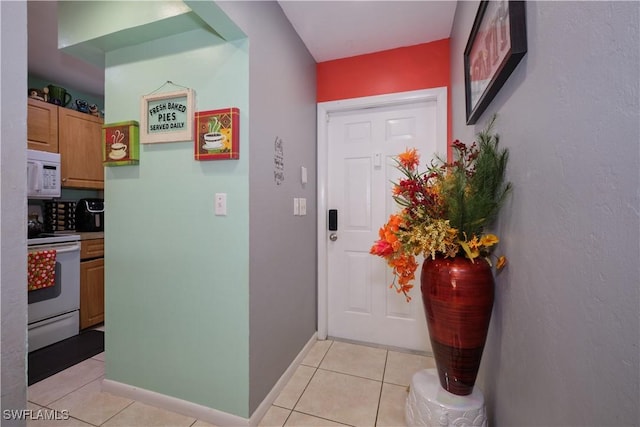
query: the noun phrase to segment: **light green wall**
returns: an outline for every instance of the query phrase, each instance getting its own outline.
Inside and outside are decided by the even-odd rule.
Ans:
[[[192,141],[142,146],[140,165],[106,169],[105,195],[106,209],[106,378],[248,418],[315,332],[315,238],[316,218],[312,208],[305,221],[292,217],[290,199],[305,194],[312,206],[315,199],[315,63],[276,2],[184,2],[194,10],[185,16],[200,29],[179,32],[167,20],[103,22],[130,12],[127,7],[142,8],[139,15],[155,14],[144,9],[165,6],[169,1],[123,3],[117,2],[83,2],[81,8],[62,6],[74,19],[60,19],[68,26],[81,19],[82,25],[62,34],[75,33],[72,53],[86,60],[105,52],[105,123],[140,120],[140,98],[145,94],[177,90],[166,81],[195,89],[198,111],[234,106],[241,109],[240,161],[195,162]],[[291,142],[287,164],[299,173],[299,165],[307,165],[311,179],[302,192],[295,180],[280,187],[273,182],[273,139],[276,134]],[[214,195],[218,192],[228,193],[228,217],[213,216]],[[280,239],[292,230],[300,239]],[[255,137],[249,148],[249,128]]]
[[[140,97],[156,90],[167,81],[195,89],[197,111],[234,107],[240,108],[240,160],[195,161],[193,141],[142,145],[139,166],[108,167],[105,175],[106,349],[106,378],[182,399],[243,417],[248,417],[249,297],[248,88],[249,61],[247,39],[227,44],[204,29],[189,32],[108,52],[106,56],[105,85],[105,123],[140,119]],[[227,192],[228,216],[214,216],[214,193]],[[167,85],[158,92],[177,90],[175,86]]]
[[[58,24],[59,22],[58,47],[69,53],[78,56],[99,67],[104,67],[104,52],[113,50],[136,43],[140,43],[183,32],[199,26],[201,21],[182,1],[111,1],[65,1],[59,2]],[[102,19],[94,19],[95,15]],[[194,21],[199,22],[194,27]],[[91,40],[90,44],[85,42]]]
[[[181,1],[154,1],[152,6],[148,1],[81,1],[77,2],[61,2],[58,7],[60,12],[58,16],[59,28],[58,43],[61,48],[104,36],[110,36],[120,31],[142,26],[189,13],[191,9]],[[86,19],[87,16],[97,16],[102,16],[101,20]]]

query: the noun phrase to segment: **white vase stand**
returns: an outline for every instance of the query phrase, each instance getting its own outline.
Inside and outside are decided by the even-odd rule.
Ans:
[[[459,396],[448,392],[441,387],[436,369],[423,369],[412,376],[409,394],[406,401],[405,416],[407,425],[411,427],[416,426],[487,426],[487,420],[483,394],[476,386],[469,396]]]

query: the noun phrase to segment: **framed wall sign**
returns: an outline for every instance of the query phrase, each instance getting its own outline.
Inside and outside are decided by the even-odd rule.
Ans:
[[[151,143],[185,141],[189,141],[193,134],[191,126],[192,126],[194,107],[194,94],[192,89],[185,89],[178,91],[147,95],[142,97],[141,107],[140,140],[141,143]]]
[[[479,6],[464,54],[466,105],[466,116],[468,125],[475,124],[527,51],[525,5],[525,1],[489,0],[482,0]]]
[[[196,112],[194,120],[194,150],[195,160],[214,160],[239,159],[239,109],[235,107],[224,108],[224,109]]]
[[[137,121],[128,121],[115,123],[104,124],[102,128],[102,144],[103,162],[104,166],[138,165],[139,161],[139,125]]]

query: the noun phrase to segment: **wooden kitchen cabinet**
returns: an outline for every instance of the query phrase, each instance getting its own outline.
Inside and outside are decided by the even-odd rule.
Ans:
[[[80,329],[84,329],[91,326],[104,322],[104,239],[81,240],[80,286]]]
[[[57,152],[61,154],[61,186],[69,188],[104,189],[104,171],[102,149],[102,131],[103,119],[85,113],[29,98],[27,114],[27,136],[28,148],[42,151]]]
[[[100,257],[101,259],[104,255],[104,239],[100,238],[98,239],[82,240],[81,245],[81,260],[97,258]]]
[[[100,189],[104,189],[104,169],[102,161],[102,129],[103,119],[88,114],[65,108],[58,108],[58,129],[59,151],[61,155],[61,173],[62,187]]]
[[[52,152],[57,153],[59,148],[58,139],[58,114],[59,106],[34,99],[29,98],[27,108],[27,144],[29,149]]]

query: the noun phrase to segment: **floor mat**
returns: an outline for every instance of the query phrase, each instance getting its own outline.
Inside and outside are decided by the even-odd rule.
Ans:
[[[96,330],[89,330],[59,342],[34,351],[28,354],[28,384],[29,386],[87,359],[95,355],[104,351],[104,332]]]

